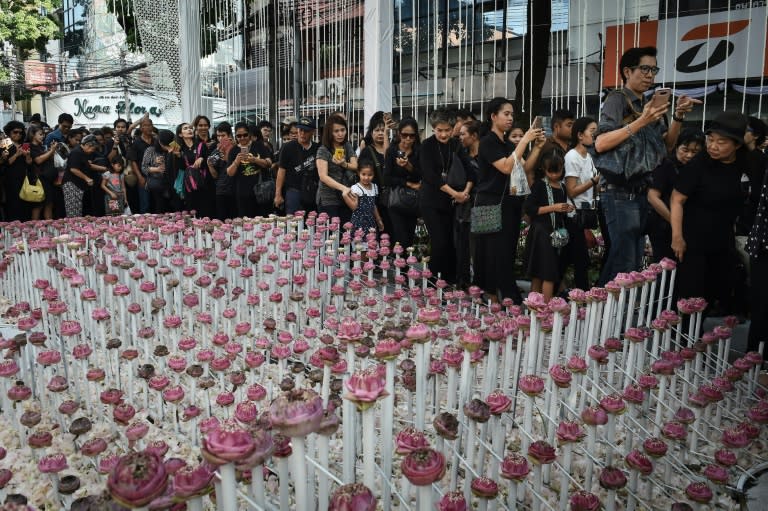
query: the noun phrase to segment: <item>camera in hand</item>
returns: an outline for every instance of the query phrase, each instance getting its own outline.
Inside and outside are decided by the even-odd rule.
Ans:
[[[400,151],[400,149],[397,153],[397,157],[400,159],[404,159],[406,158],[406,154],[404,151]]]

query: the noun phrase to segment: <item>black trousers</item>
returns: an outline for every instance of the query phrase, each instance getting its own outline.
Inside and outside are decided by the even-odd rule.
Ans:
[[[759,258],[751,257],[750,261],[751,274],[750,307],[751,322],[748,337],[748,350],[753,351],[757,351],[760,342],[768,342],[768,254],[764,253]],[[764,360],[768,360],[768,347],[766,347],[764,354]]]
[[[429,268],[436,279],[439,273],[440,277],[449,283],[455,283],[456,277],[456,255],[453,242],[453,215],[451,210],[445,211],[426,206],[422,206],[421,210],[422,216],[429,234],[431,248],[430,253]]]
[[[522,303],[522,297],[516,283],[515,268],[520,231],[523,199],[519,197],[505,196],[502,203],[502,229],[499,233],[475,235],[474,283],[489,293],[494,294],[500,293],[502,298],[510,298],[517,304]],[[491,204],[497,199],[485,197],[482,202],[478,197],[478,204]]]
[[[588,290],[590,286],[588,275],[589,257],[584,230],[578,227],[574,224],[569,224],[568,228],[570,239],[563,251],[560,260],[561,264],[560,275],[564,275],[568,266],[573,265],[574,269],[574,287],[584,290]]]

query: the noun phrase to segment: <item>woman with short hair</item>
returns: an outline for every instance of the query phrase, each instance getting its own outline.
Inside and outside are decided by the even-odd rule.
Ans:
[[[29,145],[24,142],[26,130],[24,124],[18,121],[12,120],[5,125],[3,131],[11,141],[0,153],[0,172],[5,178],[4,186],[6,199],[5,208],[5,221],[12,221],[16,220],[23,221],[29,220],[31,215],[31,205],[19,198],[19,193],[33,162],[30,152]]]

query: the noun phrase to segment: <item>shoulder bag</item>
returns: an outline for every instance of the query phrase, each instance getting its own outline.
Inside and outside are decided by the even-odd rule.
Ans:
[[[266,206],[272,204],[274,200],[276,188],[275,185],[275,181],[268,175],[269,169],[261,169],[259,172],[259,181],[253,186],[253,192],[256,202],[261,206]]]
[[[45,192],[40,179],[33,175],[31,180],[30,178],[30,174],[28,171],[19,192],[19,198],[24,201],[34,203],[39,203],[45,201]]]
[[[390,189],[388,196],[388,201],[387,206],[390,210],[402,215],[415,217],[420,215],[419,202],[419,191],[406,186],[398,186]]]
[[[478,235],[496,233],[502,231],[502,206],[504,195],[509,191],[509,179],[504,187],[498,204],[483,206],[476,205],[477,195],[475,197],[475,203],[470,213],[471,233]]]
[[[551,238],[551,243],[553,247],[558,249],[566,246],[569,241],[569,233],[565,227],[558,228],[556,222],[556,216],[554,212],[550,212],[550,218],[552,223],[553,231],[550,236]],[[552,189],[548,181],[545,181],[548,201],[548,205],[554,205]]]

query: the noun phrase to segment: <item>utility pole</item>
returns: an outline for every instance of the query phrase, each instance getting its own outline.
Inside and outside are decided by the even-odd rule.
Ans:
[[[122,73],[121,79],[123,90],[125,107],[126,115],[126,119],[129,125],[130,125],[132,121],[131,116],[131,108],[130,97],[126,75]],[[120,52],[120,67],[122,72],[126,66],[125,56],[126,58],[125,50],[121,49]]]

